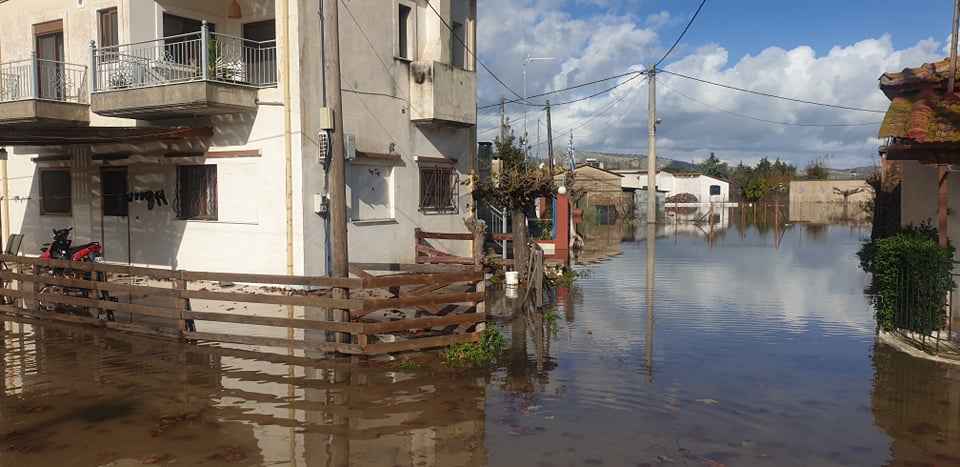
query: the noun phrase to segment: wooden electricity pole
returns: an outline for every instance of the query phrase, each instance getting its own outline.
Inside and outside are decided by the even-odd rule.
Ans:
[[[349,266],[347,232],[344,144],[341,89],[338,13],[338,0],[323,0],[323,43],[324,65],[324,89],[327,106],[333,109],[334,127],[331,133],[331,148],[328,180],[331,252],[332,256],[332,277],[347,277],[349,273]]]

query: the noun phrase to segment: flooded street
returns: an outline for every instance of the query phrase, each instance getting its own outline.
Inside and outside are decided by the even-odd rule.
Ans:
[[[873,312],[863,291],[868,282],[854,255],[870,229],[795,223],[782,232],[728,229],[719,233],[663,233],[657,242],[653,307],[647,308],[645,235],[602,232],[587,238],[589,255],[607,258],[585,267],[574,289],[557,291],[556,324],[511,316],[510,303],[498,290],[489,312],[510,343],[505,361],[491,371],[465,371],[442,367],[434,352],[411,355],[420,368],[401,369],[390,361],[313,360],[153,340],[55,324],[8,321],[3,326],[0,466],[85,465],[230,465],[369,466],[420,465],[504,466],[657,465],[727,466],[960,465],[960,368],[913,358],[875,342]]]

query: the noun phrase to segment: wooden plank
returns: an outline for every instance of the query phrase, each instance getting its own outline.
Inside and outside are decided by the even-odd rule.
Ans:
[[[356,266],[355,264],[350,264],[348,269],[350,273],[362,279],[375,277],[377,277],[373,275]]]
[[[236,273],[204,272],[192,271],[182,271],[183,280],[194,281],[202,280],[276,285],[287,285],[348,288],[359,288],[362,279],[343,277],[306,276]]]
[[[170,279],[175,278],[175,271],[171,270],[104,263],[83,262],[63,260],[41,259],[37,257],[10,255],[0,255],[0,261],[7,263],[14,264],[35,265],[85,271],[95,271],[124,274],[132,276],[146,276],[159,279]]]
[[[395,286],[420,285],[445,284],[464,281],[477,281],[483,279],[483,273],[479,273],[471,271],[446,274],[422,274],[398,276],[380,277],[368,278],[363,281],[363,288],[383,288]]]
[[[423,296],[419,296],[395,298],[367,300],[364,304],[363,310],[364,314],[374,311],[389,308],[401,308],[414,306],[433,305],[438,305],[458,303],[475,303],[484,299],[484,294],[481,292],[467,292],[469,293],[449,294],[434,294]]]
[[[427,318],[406,319],[395,321],[376,323],[368,323],[365,327],[365,332],[369,334],[379,334],[414,329],[422,329],[431,328],[456,324],[473,323],[481,322],[485,321],[485,315],[478,313],[449,315],[441,317]]]
[[[457,240],[472,240],[474,236],[470,233],[442,233],[434,232],[420,231],[416,238],[419,239],[434,239]]]
[[[211,300],[235,302],[301,306],[320,307],[359,310],[363,308],[365,302],[354,299],[336,299],[319,296],[294,296],[228,292],[193,290],[185,290],[181,292],[182,298]]]
[[[362,349],[364,355],[376,355],[425,349],[436,347],[445,347],[457,343],[474,342],[478,341],[480,337],[480,333],[466,333],[468,334],[448,335],[406,340],[388,343],[379,343],[369,344]]]
[[[356,334],[364,332],[367,324],[357,323],[350,323],[300,318],[271,317],[242,314],[236,314],[217,312],[195,311],[190,310],[183,313],[184,318],[189,319],[250,325],[256,325],[283,328],[315,329]]]
[[[414,263],[351,263],[351,265],[366,271],[379,271],[419,273],[450,273],[457,272],[472,271],[472,268],[455,265],[422,264]]]
[[[473,261],[469,258],[452,256],[447,257],[423,256],[419,256],[416,258],[417,262],[427,263],[446,264],[456,264],[473,265]]]
[[[204,340],[220,342],[227,342],[240,344],[299,349],[306,350],[314,350],[324,352],[337,352],[347,354],[361,354],[362,350],[359,346],[355,344],[328,342],[308,341],[256,336],[244,336],[231,334],[217,333],[193,332],[185,332],[184,337],[191,339]]]
[[[426,254],[432,256],[451,257],[456,256],[449,253],[438,250],[427,246],[421,245],[417,245],[417,252]]]
[[[130,313],[137,316],[147,316],[171,319],[175,320],[179,318],[179,311],[173,308],[159,307],[154,306],[101,300],[97,302],[97,307],[103,309]]]

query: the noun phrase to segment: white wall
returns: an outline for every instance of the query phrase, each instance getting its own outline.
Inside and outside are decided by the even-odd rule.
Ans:
[[[327,238],[325,218],[314,213],[313,194],[326,192],[326,173],[317,158],[318,110],[324,103],[317,2],[310,0],[289,1],[289,37],[285,37],[280,1],[275,7],[241,1],[244,17],[239,21],[225,19],[226,8],[218,2],[167,0],[160,5],[150,1],[90,1],[80,10],[73,0],[39,0],[28,5],[21,2],[0,3],[0,56],[4,61],[28,57],[32,44],[32,24],[63,17],[68,61],[89,63],[89,41],[96,38],[96,10],[118,5],[121,42],[159,37],[162,11],[217,23],[217,31],[240,36],[240,24],[277,16],[277,44],[294,44],[286,58],[278,47],[279,86],[259,91],[257,112],[171,122],[214,127],[214,137],[198,148],[196,142],[123,144],[88,148],[10,148],[10,207],[4,219],[9,232],[25,232],[24,253],[38,253],[39,243],[49,241],[51,228],[73,225],[75,241],[104,240],[107,259],[187,269],[287,273],[287,222],[293,228],[294,273],[324,274]],[[348,224],[349,260],[356,262],[412,262],[414,258],[414,228],[443,232],[467,232],[461,221],[471,213],[465,201],[457,214],[425,214],[419,212],[419,157],[447,158],[466,180],[475,154],[475,127],[418,126],[411,123],[409,62],[394,58],[395,20],[382,3],[352,2],[340,17],[344,133],[355,134],[357,151],[394,158],[360,158],[347,164],[347,178],[358,185],[348,188],[348,211],[359,215]],[[179,221],[172,213],[176,187],[176,164],[217,164],[219,221]],[[110,225],[117,219],[100,220],[99,166],[128,166],[130,190],[163,190],[170,205],[149,210],[137,203],[131,204],[129,223]],[[37,167],[70,166],[73,173],[73,217],[39,216]],[[260,155],[231,158],[166,158],[165,153],[175,150],[258,151]],[[422,58],[450,60],[450,32],[439,39],[420,41]],[[350,190],[371,188],[382,191],[371,199],[390,203],[384,218],[371,219],[367,214],[381,212],[356,203],[372,198],[355,196]],[[433,11],[421,0],[418,7],[419,35],[429,32],[428,23],[439,23]],[[153,123],[91,115],[92,125],[132,126]],[[292,216],[286,214],[286,159],[291,161]],[[70,153],[72,160],[34,163],[31,157]],[[132,157],[107,163],[93,159],[97,154],[130,153]],[[468,242],[453,242],[443,246],[465,256],[469,251]],[[458,14],[475,8],[468,0],[454,0]],[[436,3],[439,12],[450,15],[450,0]],[[121,233],[130,225],[129,250]],[[467,199],[469,187],[460,186],[461,197]]]

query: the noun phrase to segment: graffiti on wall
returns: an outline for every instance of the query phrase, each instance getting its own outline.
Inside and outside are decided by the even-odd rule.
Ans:
[[[131,192],[127,193],[127,199],[128,203],[139,202],[147,202],[147,210],[153,210],[154,206],[168,205],[169,204],[166,198],[164,190],[150,190]]]

